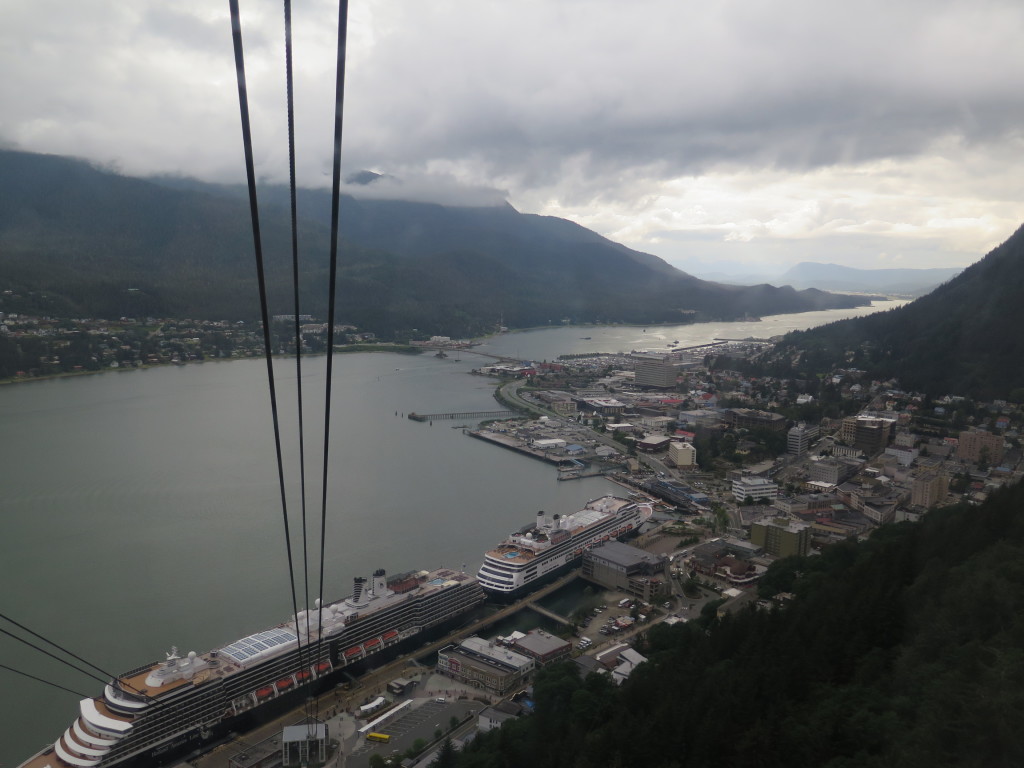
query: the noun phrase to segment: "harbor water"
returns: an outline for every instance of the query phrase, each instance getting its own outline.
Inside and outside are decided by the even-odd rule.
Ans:
[[[292,611],[265,365],[260,359],[121,372],[0,387],[1,480],[0,611],[100,667],[99,678],[160,659],[175,645],[181,653],[207,650],[284,620]],[[485,359],[468,353],[447,358],[364,353],[336,357],[328,487],[324,597],[331,600],[351,592],[352,576],[446,566],[476,571],[484,550],[543,510],[567,514],[591,498],[622,489],[600,478],[558,483],[552,466],[466,437],[459,421],[414,422],[406,414],[495,410],[492,380],[466,375]],[[0,701],[0,766],[16,764],[61,734],[77,713],[79,695],[99,695],[103,685],[1,635],[0,663],[67,687],[71,694],[0,669],[5,694]],[[629,351],[660,335],[683,346],[788,330],[768,317],[762,323],[693,325],[674,328],[563,328],[504,335],[487,340],[480,351],[538,359],[584,351]],[[308,556],[315,563],[319,553],[322,424],[323,373],[324,358],[305,359],[303,381],[306,415]],[[301,606],[305,592],[294,397],[297,385],[293,360],[277,362],[289,519]],[[859,312],[813,313],[819,323]],[[316,576],[308,592],[316,596]]]

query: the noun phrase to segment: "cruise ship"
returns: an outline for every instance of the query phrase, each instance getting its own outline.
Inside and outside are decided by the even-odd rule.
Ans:
[[[110,766],[155,768],[198,752],[234,732],[243,732],[302,703],[307,697],[332,687],[344,671],[357,671],[368,663],[381,663],[454,627],[458,620],[485,600],[478,581],[472,575],[448,569],[407,573],[388,580],[383,569],[375,572],[371,581],[356,576],[351,597],[301,613],[288,621],[203,654],[190,653],[181,658],[174,648],[164,661],[151,663],[125,673],[107,683],[102,696],[80,700],[78,717],[54,743],[23,763],[20,768],[106,768]]]
[[[635,532],[652,514],[652,506],[609,495],[590,501],[581,511],[565,516],[554,514],[550,521],[543,511],[537,513],[536,521],[512,534],[495,548],[487,552],[476,577],[488,596],[503,600],[514,599],[539,583],[569,569],[580,561],[585,550],[601,542],[622,538]]]

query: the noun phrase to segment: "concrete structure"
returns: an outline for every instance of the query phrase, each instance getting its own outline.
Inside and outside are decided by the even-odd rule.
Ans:
[[[940,471],[933,470],[924,472],[915,478],[912,486],[911,505],[927,508],[932,507],[945,499],[949,486],[949,476]]]
[[[757,556],[763,553],[763,549],[754,543],[728,537],[711,540],[695,547],[691,556],[686,562],[689,568],[703,574],[723,579],[737,586],[742,586],[754,583],[768,569],[750,562]]]
[[[810,526],[804,523],[795,522],[784,518],[773,518],[753,523],[751,527],[751,543],[763,547],[768,553],[778,557],[799,556],[806,556],[810,550]]]
[[[645,356],[636,356],[634,364],[635,377],[634,382],[639,387],[670,388],[675,385],[678,373],[678,366],[674,364],[669,356]]]
[[[482,733],[500,727],[505,721],[516,718],[515,714],[501,710],[496,707],[486,707],[478,714],[478,730]]]
[[[550,663],[569,657],[572,649],[572,643],[542,630],[535,628],[522,637],[515,640],[512,645],[515,650],[530,658],[534,659],[538,666],[543,666]]]
[[[738,473],[734,472],[730,473],[730,478],[732,482],[732,493],[736,501],[742,502],[749,496],[755,500],[771,504],[778,497],[778,485],[765,478],[743,471]]]
[[[678,442],[674,441],[669,443],[669,450],[668,457],[669,461],[677,467],[684,468],[692,467],[696,465],[696,449],[690,442]]]
[[[323,765],[326,760],[327,734],[326,723],[314,723],[310,726],[304,725],[288,726],[283,729],[281,741],[281,758],[285,766],[294,765]]]
[[[870,457],[882,452],[890,441],[896,423],[895,419],[862,414],[854,418],[853,447]],[[844,419],[844,428],[846,423]]]
[[[753,409],[745,408],[735,408],[724,411],[726,422],[735,428],[756,429],[767,429],[771,431],[781,432],[785,430],[786,420],[781,414]]]
[[[813,482],[824,483],[830,486],[839,485],[854,476],[863,465],[863,461],[853,460],[846,458],[827,457],[810,463],[808,474],[808,479]]]
[[[1004,441],[1001,436],[981,430],[962,431],[959,436],[959,441],[957,451],[957,458],[968,463],[980,463],[983,459],[991,466],[996,466],[1002,461],[1004,450]]]
[[[789,429],[787,436],[787,452],[794,455],[803,455],[807,453],[811,443],[819,436],[819,428],[816,426],[809,426],[802,422]]]
[[[438,651],[437,669],[439,673],[502,697],[521,684],[535,668],[535,660],[476,636],[465,639],[457,645],[446,646]]]
[[[583,577],[606,588],[619,590],[647,602],[669,590],[670,581],[669,562],[666,556],[652,554],[620,542],[612,540],[584,551],[582,570]]]
[[[642,451],[651,452],[666,450],[671,442],[671,438],[663,435],[651,435],[645,437],[637,442],[637,449]]]

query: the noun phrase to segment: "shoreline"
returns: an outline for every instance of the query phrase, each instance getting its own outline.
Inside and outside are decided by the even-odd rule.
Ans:
[[[0,379],[0,387],[12,385],[56,380],[60,379],[99,375],[110,373],[126,373],[171,367],[181,367],[209,363],[228,363],[243,360],[263,359],[262,354],[248,357],[213,357],[196,360],[180,361],[176,363],[151,363],[134,366],[105,367],[97,370],[65,371],[37,376],[15,377]],[[335,348],[334,354],[350,354],[364,352],[370,353],[391,352],[397,354],[422,354],[420,349],[406,345],[375,345],[359,344]],[[305,353],[303,357],[315,358],[324,357],[326,352]],[[294,358],[294,355],[273,355],[274,359]]]

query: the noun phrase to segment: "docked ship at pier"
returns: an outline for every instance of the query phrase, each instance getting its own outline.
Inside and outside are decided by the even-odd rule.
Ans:
[[[580,511],[564,516],[555,514],[549,519],[543,511],[537,513],[536,521],[512,534],[496,547],[487,552],[477,575],[480,584],[489,597],[500,600],[511,600],[568,570],[581,561],[584,551],[600,543],[613,539],[621,539],[636,533],[640,526],[652,516],[653,508],[649,503],[632,501],[610,495],[589,501]]]
[[[280,624],[202,654],[191,652],[181,658],[174,648],[165,661],[151,663],[125,673],[107,683],[102,696],[80,700],[78,716],[56,742],[23,763],[19,768],[134,768],[162,766],[201,750],[235,732],[242,732],[300,705],[306,698],[332,688],[342,676],[388,660],[454,628],[466,614],[483,603],[485,596],[473,575],[449,569],[408,573],[388,579],[382,569],[375,572],[371,581],[357,576],[351,597],[305,611]]]

